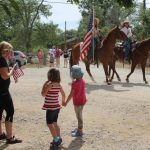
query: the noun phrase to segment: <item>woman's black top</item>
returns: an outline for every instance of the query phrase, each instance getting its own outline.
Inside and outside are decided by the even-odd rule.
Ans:
[[[9,88],[10,82],[10,78],[9,78],[5,80],[1,77],[1,74],[0,76],[0,94],[7,92]],[[9,71],[9,67],[5,58],[4,57],[0,57],[0,68],[6,67],[6,69],[7,67]]]

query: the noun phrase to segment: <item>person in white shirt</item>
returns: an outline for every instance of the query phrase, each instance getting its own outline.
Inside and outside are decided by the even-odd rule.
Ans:
[[[125,51],[125,60],[129,60],[129,56],[132,49],[132,36],[133,36],[129,23],[130,22],[126,20],[126,22],[125,20],[122,24],[121,32],[122,31],[126,34],[128,38],[123,42],[123,44]]]

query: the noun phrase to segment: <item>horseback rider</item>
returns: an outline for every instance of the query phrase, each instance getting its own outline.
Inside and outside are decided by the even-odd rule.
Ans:
[[[92,39],[90,48],[88,53],[88,57],[90,61],[91,62],[95,61],[93,60],[97,46],[99,41],[100,41],[100,36],[101,38],[100,33],[100,29],[98,28],[99,24],[99,22],[100,22],[98,18],[94,18],[93,26],[92,31]]]
[[[125,20],[122,24],[122,26],[121,31],[122,31],[126,34],[128,38],[123,42],[123,46],[125,51],[125,60],[129,60],[129,58],[132,48],[132,36],[133,36],[129,23],[129,21]]]

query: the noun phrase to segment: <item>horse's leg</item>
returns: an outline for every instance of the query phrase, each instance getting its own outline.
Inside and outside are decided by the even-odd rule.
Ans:
[[[111,66],[109,64],[108,70],[108,74],[111,82],[113,80],[114,76],[114,71],[113,71]],[[111,72],[112,70],[112,74],[111,76]],[[111,78],[110,79],[110,77],[111,77]]]
[[[130,73],[128,74],[126,78],[126,82],[130,83],[129,82],[129,78],[130,76],[134,71],[137,64],[138,63],[132,62],[131,69]]]
[[[111,82],[113,80],[114,74],[115,73],[117,77],[118,81],[121,81],[120,77],[115,68],[115,62],[112,63],[114,64],[110,64],[110,66],[113,71],[113,73],[110,80]]]
[[[95,81],[90,71],[90,62],[88,61],[84,61],[86,69],[86,70],[88,73],[91,79],[91,80],[95,82]]]
[[[108,71],[109,76],[111,76],[111,70],[112,70],[110,66],[107,68],[109,68]]]
[[[141,62],[141,66],[143,75],[143,79],[146,85],[147,83],[148,85],[147,79],[146,81],[145,70],[146,62],[142,63]]]
[[[112,81],[114,78],[114,70],[113,72],[110,80]]]
[[[111,82],[114,78],[114,70],[113,72],[111,66],[109,64],[109,69],[108,73],[109,77],[111,77],[110,80]],[[112,75],[111,75],[111,71],[112,71]]]
[[[105,73],[106,79],[107,84],[110,85],[111,85],[111,83],[109,79],[108,68],[108,64],[104,64],[103,62],[103,68]]]

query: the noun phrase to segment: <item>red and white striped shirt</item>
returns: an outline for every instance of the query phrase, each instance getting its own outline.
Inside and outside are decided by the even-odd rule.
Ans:
[[[59,93],[61,86],[59,85],[57,86],[55,86],[50,89],[46,95],[44,104],[42,109],[47,110],[56,110],[61,108],[61,105],[59,103]]]

